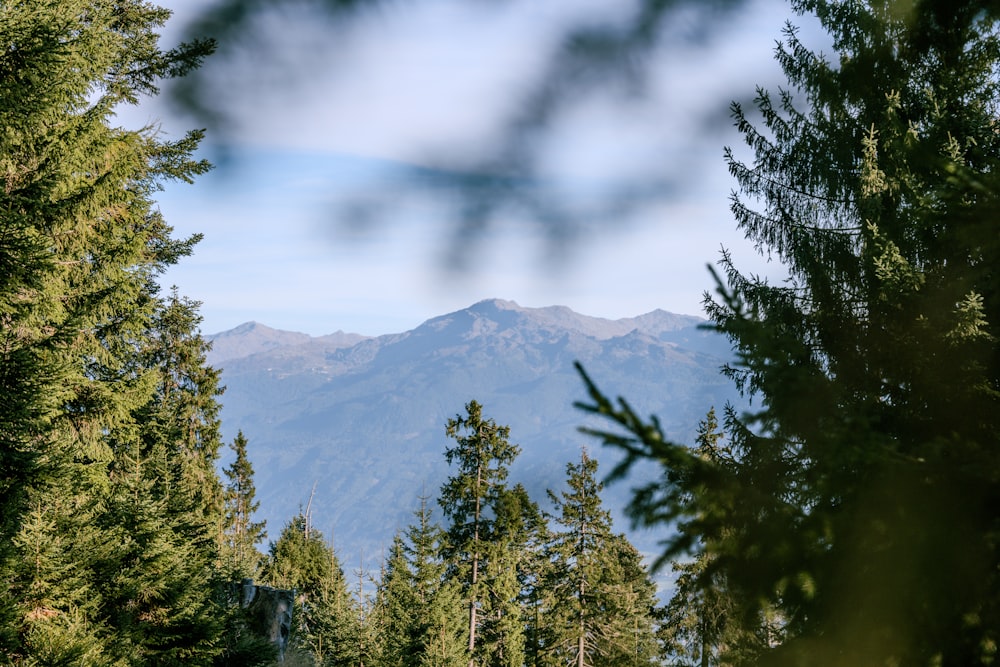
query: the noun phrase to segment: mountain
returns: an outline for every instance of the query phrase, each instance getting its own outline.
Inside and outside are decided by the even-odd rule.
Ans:
[[[256,322],[247,322],[231,330],[206,337],[213,343],[209,361],[216,366],[230,359],[239,359],[260,353],[311,342],[317,340],[304,333],[277,330]],[[318,339],[334,347],[348,347],[368,337],[357,334],[350,334],[340,331]]]
[[[577,431],[586,418],[572,403],[587,398],[572,362],[579,360],[601,389],[611,396],[624,395],[641,415],[658,414],[669,437],[688,440],[709,408],[737,400],[730,383],[718,372],[730,348],[715,335],[697,328],[703,319],[658,310],[633,318],[610,320],[582,315],[564,307],[524,308],[511,301],[489,300],[427,321],[409,332],[372,337],[341,333],[319,337],[275,330],[253,322],[209,337],[214,346],[208,361],[223,368],[223,428],[230,441],[238,428],[248,437],[262,512],[273,538],[296,511],[310,502],[315,527],[332,536],[345,567],[357,568],[362,552],[371,567],[388,546],[395,531],[410,524],[421,495],[434,499],[448,472],[443,450],[453,442],[445,437],[445,423],[473,399],[484,405],[484,414],[511,428],[511,440],[522,446],[522,454],[511,469],[511,483],[522,482],[537,501],[545,507],[545,490],[563,488],[566,462],[577,459],[586,445],[608,473],[617,455]],[[631,484],[625,481],[606,489],[605,498],[621,531],[628,527],[620,515]],[[652,548],[657,536],[632,536],[638,547]]]

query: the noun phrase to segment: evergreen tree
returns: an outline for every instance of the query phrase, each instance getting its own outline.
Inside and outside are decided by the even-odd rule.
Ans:
[[[106,664],[125,664],[121,655],[116,656],[109,643],[114,639],[106,634],[95,633],[91,627],[99,614],[100,601],[93,586],[88,562],[82,562],[79,553],[96,554],[91,541],[97,538],[93,530],[80,531],[79,527],[91,525],[95,509],[71,498],[56,498],[56,506],[42,506],[38,499],[32,503],[12,544],[21,559],[8,570],[9,578],[7,584],[19,597],[12,601],[18,604],[17,624],[4,628],[13,635],[20,627],[22,634],[20,652],[7,653],[8,664],[18,664],[13,660],[32,661],[37,664],[94,666]]]
[[[219,535],[223,522],[223,493],[216,469],[221,444],[218,396],[222,394],[220,371],[207,365],[206,355],[211,346],[202,337],[198,328],[202,319],[196,310],[201,304],[179,296],[175,286],[155,315],[150,329],[144,363],[155,371],[156,380],[153,397],[139,412],[136,418],[142,429],[145,473],[153,483],[154,492],[165,501],[168,508],[183,523],[187,539],[207,549],[219,549]]]
[[[509,426],[498,426],[492,419],[483,419],[482,406],[474,400],[466,405],[466,417],[458,415],[447,422],[446,434],[456,440],[456,445],[446,449],[446,460],[458,470],[442,486],[439,502],[450,525],[447,530],[446,556],[453,569],[452,577],[461,582],[468,607],[468,658],[470,667],[476,664],[492,664],[496,654],[486,654],[478,635],[485,620],[495,625],[498,618],[490,616],[494,612],[502,614],[503,609],[493,610],[485,607],[490,601],[488,593],[494,582],[485,580],[491,539],[495,536],[496,505],[505,492],[508,467],[520,451],[520,447],[509,443]],[[507,574],[494,567],[491,574],[499,577]],[[494,649],[498,646],[495,636],[492,642]]]
[[[738,664],[743,656],[752,657],[781,636],[783,630],[770,609],[747,609],[729,587],[724,575],[714,567],[714,544],[694,534],[697,544],[694,559],[672,564],[676,576],[673,595],[662,611],[660,636],[665,652],[681,664],[704,667],[723,664]],[[724,468],[734,466],[733,453],[721,430],[713,407],[699,425],[695,440],[695,451],[701,459]],[[689,532],[689,527],[682,523],[679,527],[680,532]]]
[[[615,534],[609,542],[606,557],[607,564],[597,585],[602,606],[596,611],[607,621],[596,626],[594,641],[600,659],[595,663],[612,667],[651,667],[657,664],[660,651],[655,634],[656,589],[637,549],[621,534]]]
[[[1000,304],[995,272],[1000,248],[992,225],[1000,139],[996,131],[1000,51],[996,11],[987,2],[794,2],[796,10],[814,12],[832,38],[833,59],[814,53],[790,27],[777,54],[791,87],[775,97],[760,90],[753,119],[736,104],[734,115],[753,159],[747,163],[729,152],[729,166],[742,192],[732,200],[737,222],[751,239],[786,265],[790,280],[778,286],[740,273],[726,256],[720,298],[707,303],[712,320],[735,344],[739,361],[728,371],[742,389],[759,397],[756,410],[728,425],[735,465],[723,467],[665,439],[657,424],[643,423],[626,404],[613,405],[592,386],[592,410],[610,415],[631,432],[605,438],[627,450],[626,464],[650,456],[666,466],[666,485],[636,498],[633,512],[641,522],[686,519],[689,529],[668,545],[670,553],[688,547],[697,535],[713,546],[712,568],[744,602],[778,613],[788,638],[759,652],[760,663],[982,665],[994,659],[1000,617],[995,572],[1000,562],[994,509],[1000,489],[996,443],[1000,434],[1000,356],[996,352]]]
[[[504,666],[521,666],[525,661],[528,621],[526,608],[531,595],[529,587],[537,578],[541,547],[547,533],[543,516],[522,485],[518,484],[497,494],[492,507],[494,519],[489,529],[483,568],[488,593],[483,603],[482,626],[480,630],[482,652],[489,657],[486,664]]]
[[[355,658],[350,663],[340,662],[334,664],[355,665],[362,667],[381,664],[384,652],[385,633],[377,579],[365,567],[363,553],[358,568],[352,572],[355,586],[351,596],[353,602],[354,622],[352,628],[353,632],[348,637]]]
[[[264,572],[264,579],[269,585],[279,588],[296,590],[299,594],[307,596],[314,594],[319,590],[323,582],[333,578],[335,570],[339,570],[336,557],[319,532],[309,527],[306,516],[300,512],[284,526],[277,540],[270,544],[268,557]],[[342,571],[338,576],[343,581]]]
[[[545,580],[545,621],[541,634],[546,664],[585,667],[616,664],[643,665],[651,664],[656,652],[651,643],[653,632],[652,597],[655,591],[635,553],[629,553],[625,537],[613,534],[610,515],[602,506],[601,494],[602,486],[597,480],[598,463],[584,451],[579,462],[567,464],[567,490],[557,495],[549,490],[549,496],[556,513],[552,518],[558,526],[547,549],[552,567]],[[634,641],[629,652],[629,638]]]
[[[420,652],[414,655],[416,659],[412,664],[422,667],[463,667],[468,664],[466,608],[460,583],[452,579],[444,580],[436,591],[429,605],[424,608],[423,620],[418,629],[419,633],[418,638]]]
[[[382,650],[378,664],[384,667],[403,667],[414,654],[414,638],[417,619],[424,613],[425,605],[419,604],[406,552],[403,536],[398,533],[394,538],[380,578],[377,600],[377,609],[382,627]]]
[[[118,443],[135,442],[138,427],[133,418],[152,396],[156,376],[139,352],[158,308],[156,276],[190,250],[196,239],[177,240],[152,205],[151,194],[169,179],[189,180],[208,166],[189,157],[201,136],[196,132],[176,142],[165,142],[152,127],[132,132],[111,125],[114,108],[155,92],[158,81],[188,71],[211,49],[209,44],[187,45],[166,53],[158,48],[156,32],[170,12],[139,1],[104,3],[73,1],[7,4],[0,8],[0,128],[0,171],[5,185],[0,192],[0,393],[0,604],[0,655],[6,663],[29,661],[83,664],[139,663],[161,659],[167,664],[189,648],[192,665],[208,658],[179,639],[151,638],[137,653],[132,652],[137,635],[126,610],[116,609],[100,576],[107,561],[128,567],[128,558],[145,558],[136,543],[157,553],[157,541],[136,525],[142,540],[117,544],[100,530],[122,516],[123,484],[108,477]],[[179,618],[181,599],[170,594],[160,600],[169,610],[152,622],[163,633]],[[154,502],[135,509],[143,527],[170,532]],[[43,564],[39,554],[48,554],[53,562]]]
[[[114,632],[116,644],[110,654],[123,656],[133,665],[172,665],[211,664],[218,653],[222,626],[219,610],[213,598],[216,584],[212,567],[214,551],[186,538],[187,525],[171,512],[165,500],[156,498],[149,483],[137,477],[117,479],[112,492],[104,499],[102,512],[94,517],[93,528],[102,539],[91,541],[87,548],[92,555],[93,582],[90,588],[101,602],[100,613]]]
[[[351,597],[343,570],[333,549],[325,541],[321,533],[309,527],[306,515],[300,513],[286,524],[277,541],[271,544],[267,563],[264,572],[265,581],[276,588],[293,589],[297,592],[296,606],[293,614],[292,649],[310,655],[317,665],[345,666],[358,664],[360,655],[358,649],[358,612],[356,603]]]
[[[253,479],[254,470],[247,454],[248,441],[240,430],[230,446],[235,456],[234,461],[223,471],[227,481],[225,491],[225,526],[224,535],[225,571],[231,579],[236,580],[247,577],[255,579],[261,564],[261,556],[256,547],[266,538],[265,522],[253,522],[253,514],[258,510],[260,502],[256,500],[256,490]]]
[[[392,560],[396,565],[390,571],[391,580],[397,584],[392,587],[386,585],[386,593],[392,597],[399,609],[396,617],[401,625],[406,624],[405,635],[400,627],[393,633],[395,649],[391,654],[400,655],[405,667],[461,667],[467,664],[467,610],[462,602],[461,585],[456,579],[446,578],[447,565],[442,557],[446,537],[440,526],[433,522],[425,497],[421,497],[421,505],[416,514],[416,523],[410,526],[400,544],[404,561]]]

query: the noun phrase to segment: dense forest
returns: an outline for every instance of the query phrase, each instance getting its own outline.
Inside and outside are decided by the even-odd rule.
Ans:
[[[220,472],[220,373],[206,364],[197,303],[158,285],[164,270],[191,253],[199,238],[177,239],[155,205],[155,193],[172,181],[190,181],[210,167],[193,156],[202,134],[166,141],[153,126],[131,131],[114,125],[116,107],[156,93],[163,80],[183,76],[213,51],[209,40],[162,50],[157,37],[170,12],[137,0],[54,0],[0,4],[0,166],[5,188],[0,197],[0,660],[13,665],[436,665],[491,666],[993,664],[1000,639],[1000,378],[997,198],[1000,161],[1000,35],[992,2],[799,0],[792,9],[814,14],[829,34],[831,54],[812,51],[790,24],[775,52],[789,85],[775,93],[760,89],[752,110],[734,103],[731,112],[746,145],[725,154],[738,190],[731,199],[736,223],[758,247],[788,267],[788,281],[771,285],[724,260],[706,310],[739,354],[726,373],[754,402],[747,413],[708,410],[694,443],[669,443],[655,420],[635,414],[626,399],[610,400],[582,367],[582,410],[609,420],[589,433],[624,456],[609,476],[618,480],[636,465],[658,465],[662,474],[635,493],[629,512],[637,524],[660,529],[664,542],[656,567],[672,563],[677,583],[661,605],[640,554],[613,527],[601,503],[597,461],[584,450],[542,508],[506,472],[520,450],[474,400],[443,427],[451,474],[435,498],[415,499],[414,520],[368,568],[345,572],[305,506],[261,553],[267,527],[257,522],[250,435],[232,441],[233,463]],[[253,631],[229,584],[247,578],[294,593],[291,635],[282,649]]]

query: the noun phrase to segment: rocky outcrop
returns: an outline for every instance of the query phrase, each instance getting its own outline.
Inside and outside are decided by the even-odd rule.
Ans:
[[[245,610],[247,626],[252,633],[269,641],[277,649],[279,661],[283,659],[290,635],[295,596],[295,590],[279,589],[266,586],[255,585],[252,579],[244,579],[240,582],[230,584],[230,601],[237,602]]]

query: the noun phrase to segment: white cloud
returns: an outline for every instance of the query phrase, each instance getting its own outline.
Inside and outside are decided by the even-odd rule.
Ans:
[[[368,17],[355,32],[339,34],[329,64],[308,74],[309,88],[270,96],[268,87],[256,87],[239,135],[246,164],[227,174],[213,175],[193,187],[171,186],[161,199],[166,218],[182,233],[204,232],[207,238],[194,255],[167,275],[163,283],[178,282],[182,292],[204,302],[205,331],[219,331],[252,318],[279,327],[319,334],[341,329],[376,334],[407,329],[432,316],[495,295],[533,307],[559,303],[592,315],[620,317],[660,308],[698,314],[703,291],[712,287],[705,265],[716,260],[721,243],[735,247],[740,264],[771,272],[734,232],[726,198],[731,185],[721,160],[722,146],[737,139],[722,126],[706,135],[702,120],[731,96],[752,92],[756,72],[772,77],[771,51],[784,16],[773,1],[755,2],[745,18],[731,22],[709,52],[695,48],[668,54],[651,83],[650,97],[621,106],[599,96],[571,110],[558,132],[548,136],[550,173],[598,182],[662,173],[681,184],[670,200],[651,207],[580,246],[576,260],[558,272],[545,271],[544,248],[530,242],[513,226],[489,239],[490,258],[461,278],[440,272],[440,251],[450,227],[425,209],[397,208],[388,225],[356,242],[331,232],[327,208],[361,182],[374,163],[335,157],[344,153],[406,160],[486,144],[495,134],[497,123],[519,103],[518,92],[533,80],[556,31],[581,8],[613,12],[622,0],[485,3],[452,0],[409,4]],[[157,103],[121,115],[127,125],[166,115]],[[200,5],[194,0],[171,0],[182,20]],[[167,130],[178,135],[180,124],[166,117]]]

